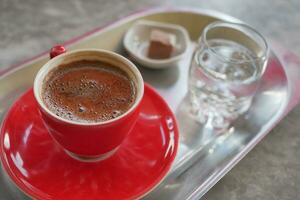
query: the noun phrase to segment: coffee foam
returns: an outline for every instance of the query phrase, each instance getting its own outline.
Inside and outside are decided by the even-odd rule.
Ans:
[[[128,76],[126,72],[108,64],[100,61],[75,61],[71,63],[61,65],[50,72],[44,82],[42,96],[44,102],[49,109],[58,116],[70,120],[81,122],[93,122],[106,121],[120,116],[130,108],[134,102],[136,93],[136,89],[134,84]]]

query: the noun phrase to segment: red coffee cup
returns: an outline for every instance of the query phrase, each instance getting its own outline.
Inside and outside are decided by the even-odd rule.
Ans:
[[[140,106],[144,91],[144,85],[142,77],[136,66],[130,61],[124,57],[114,52],[104,50],[88,49],[84,49],[61,54],[50,60],[40,69],[35,78],[34,83],[34,95],[39,107],[41,115],[45,125],[53,139],[71,156],[82,161],[96,161],[104,159],[112,155],[118,148],[132,129],[136,122],[139,114]],[[134,83],[136,87],[136,96],[135,101],[131,108],[121,115],[113,119],[102,122],[93,123],[89,122],[77,122],[60,117],[56,115],[47,108],[42,98],[42,85],[49,72],[60,65],[81,60],[98,60],[112,65],[118,67],[126,72]]]

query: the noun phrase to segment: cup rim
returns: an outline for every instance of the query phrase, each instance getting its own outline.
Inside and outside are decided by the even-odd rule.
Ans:
[[[123,56],[114,52],[108,50],[100,49],[94,49],[82,49],[70,51],[57,56],[51,59],[41,67],[35,77],[33,86],[34,96],[42,110],[46,112],[49,115],[57,120],[64,122],[68,124],[83,126],[93,126],[109,124],[119,120],[125,117],[129,114],[133,112],[140,103],[143,97],[144,91],[144,82],[142,76],[139,71],[137,67],[129,60]],[[134,104],[125,112],[119,116],[115,118],[109,120],[97,122],[82,122],[69,120],[62,117],[56,115],[49,109],[47,107],[43,101],[41,95],[41,91],[44,79],[50,71],[49,68],[53,69],[59,65],[59,64],[53,67],[53,63],[59,59],[78,53],[88,52],[87,51],[96,53],[105,54],[113,58],[117,59],[124,64],[129,67],[136,79],[136,96]]]
[[[247,62],[253,62],[253,60],[258,61],[262,59],[266,59],[268,58],[269,50],[269,46],[264,36],[259,32],[255,29],[248,25],[243,23],[239,23],[223,21],[216,21],[207,25],[204,29],[198,41],[198,44],[201,40],[207,47],[207,49],[217,57],[225,62],[232,63],[238,63],[241,61],[231,58],[223,58],[225,57],[219,55],[219,53],[212,49],[210,44],[208,43],[207,36],[208,32],[214,28],[223,27],[234,29],[235,29],[245,34],[245,31],[246,30],[249,32],[251,32],[257,36],[261,40],[264,49],[262,55],[258,56],[257,55],[254,59],[248,60],[250,59],[245,59],[242,61]],[[245,29],[245,30],[241,30],[244,29]]]

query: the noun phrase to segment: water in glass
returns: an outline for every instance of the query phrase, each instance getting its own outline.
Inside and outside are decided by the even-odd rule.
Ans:
[[[206,41],[208,48],[204,45],[199,47],[194,53],[193,59],[190,70],[189,83],[189,92],[191,103],[192,113],[195,118],[202,123],[210,123],[211,126],[215,128],[221,128],[228,127],[229,124],[241,114],[248,110],[252,100],[252,98],[257,88],[258,84],[257,78],[261,72],[265,63],[257,62],[256,58],[257,56],[254,52],[242,45],[236,42],[224,39],[213,39]]]

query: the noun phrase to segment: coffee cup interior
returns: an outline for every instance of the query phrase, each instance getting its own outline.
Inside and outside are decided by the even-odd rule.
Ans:
[[[119,119],[125,116],[129,113],[133,111],[141,100],[143,96],[144,89],[144,85],[142,77],[139,71],[135,65],[130,61],[124,57],[116,53],[104,50],[90,49],[92,50],[79,50],[66,53],[60,55],[48,61],[39,71],[36,76],[34,83],[34,94],[36,99],[42,110],[53,117],[65,122],[75,124],[85,125],[100,124],[109,123]],[[43,86],[50,72],[59,66],[78,61],[83,61],[81,60],[101,61],[102,63],[106,63],[110,65],[118,68],[125,72],[128,75],[129,79],[133,81],[136,91],[134,103],[132,105],[126,112],[119,116],[115,118],[106,121],[98,122],[91,122],[87,123],[70,120],[61,117],[56,115],[50,110],[48,109],[43,100],[42,95]]]

